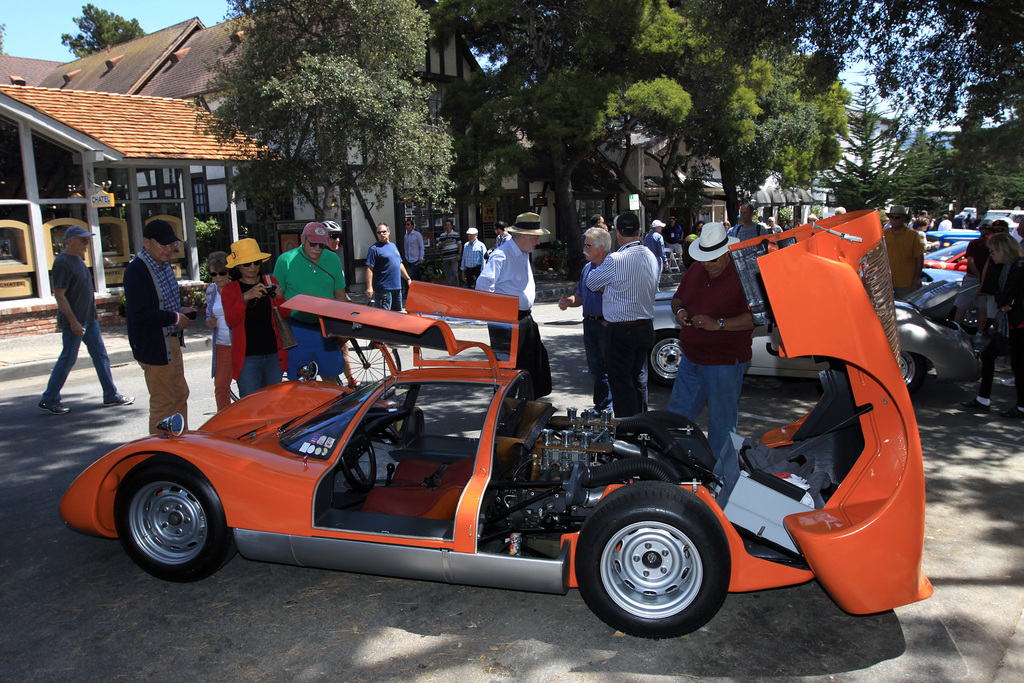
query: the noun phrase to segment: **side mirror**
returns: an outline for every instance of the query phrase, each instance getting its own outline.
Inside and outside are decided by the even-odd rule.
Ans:
[[[162,432],[162,437],[167,438],[180,436],[183,433],[185,425],[185,419],[180,413],[176,413],[161,421],[156,427],[157,431]]]
[[[311,381],[315,381],[318,374],[318,364],[314,361],[311,362],[300,367],[297,370],[298,381],[308,382]]]

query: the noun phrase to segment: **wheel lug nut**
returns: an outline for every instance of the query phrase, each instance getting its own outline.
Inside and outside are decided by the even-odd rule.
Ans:
[[[651,543],[645,543],[645,547],[646,549],[650,549],[652,547]]]
[[[649,576],[649,572],[645,570],[643,573],[644,577],[648,577]]]
[[[668,554],[669,554],[667,550],[662,550],[662,553],[660,553],[664,556],[668,556]]]
[[[663,574],[667,573],[667,569],[663,567],[660,570],[662,574]]]
[[[638,562],[640,561],[640,557],[635,555],[632,559],[634,562]]]

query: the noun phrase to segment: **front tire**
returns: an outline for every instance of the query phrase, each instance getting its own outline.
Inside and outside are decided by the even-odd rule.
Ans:
[[[212,485],[195,467],[185,461],[157,456],[143,462],[131,470],[120,485],[115,500],[115,523],[121,545],[132,560],[141,568],[157,578],[178,582],[189,582],[204,579],[217,571],[234,556],[236,549],[233,535],[227,524],[222,504]]]
[[[701,627],[717,614],[727,595],[731,571],[731,560],[726,535],[714,513],[697,497],[680,487],[662,482],[634,482],[614,491],[603,500],[584,525],[579,537],[575,568],[581,595],[592,611],[610,626],[629,635],[652,638],[666,638],[684,635]]]

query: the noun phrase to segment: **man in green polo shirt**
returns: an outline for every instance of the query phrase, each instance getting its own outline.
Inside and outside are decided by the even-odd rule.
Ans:
[[[304,294],[345,301],[345,281],[340,260],[336,254],[328,249],[328,229],[320,222],[311,222],[306,225],[302,233],[300,246],[281,255],[275,265],[274,274],[287,299],[299,294]],[[316,316],[302,312],[292,311],[290,321],[297,345],[288,352],[288,377],[293,380],[297,379],[297,369],[313,360],[317,363],[322,380],[338,383],[344,368],[344,361],[341,350],[334,340],[323,337]]]

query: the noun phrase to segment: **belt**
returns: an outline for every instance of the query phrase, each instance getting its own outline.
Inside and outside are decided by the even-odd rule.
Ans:
[[[589,320],[603,321],[606,319],[602,316],[586,315],[585,314],[584,319]]]
[[[183,335],[183,332],[179,330],[179,331],[172,333],[170,333],[166,334],[166,337],[171,338],[176,338],[180,339]]]
[[[532,309],[527,309],[525,310],[519,310],[518,313],[518,319],[521,320],[531,315]]]
[[[633,325],[651,322],[651,319],[636,319],[638,320],[620,321],[617,322],[607,321],[607,324],[620,325]]]

